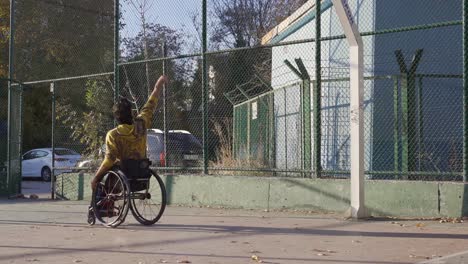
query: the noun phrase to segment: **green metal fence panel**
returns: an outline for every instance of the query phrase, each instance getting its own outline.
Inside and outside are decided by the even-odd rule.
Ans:
[[[156,167],[164,172],[241,174],[247,171],[259,176],[315,177],[349,178],[349,48],[331,1],[273,0],[248,1],[252,5],[242,5],[243,1],[205,0],[159,1],[157,5],[148,0],[143,7],[128,1],[50,1],[46,3],[29,0],[19,2],[14,13],[16,24],[14,57],[17,78],[28,82],[32,89],[25,96],[25,131],[23,143],[24,150],[52,145],[69,148],[98,164],[98,159],[88,155],[100,150],[106,131],[114,127],[110,109],[118,96],[125,96],[133,102],[135,114],[142,107],[157,78],[165,72],[171,80],[157,109],[151,128],[164,134],[164,153],[154,158]],[[445,180],[450,181],[462,180],[464,148],[463,103],[463,0],[447,1],[442,5],[436,1],[416,0],[372,1],[348,1],[364,43],[365,85],[364,103],[365,125],[365,166],[367,179]],[[199,145],[192,153],[181,155],[176,154],[177,144],[168,139],[168,133],[189,133]],[[51,132],[50,94],[48,88],[51,82],[56,83],[56,114],[53,136]],[[42,133],[35,135],[31,124],[40,125]],[[5,110],[0,104],[0,143],[2,121]],[[34,115],[35,110],[47,118],[39,121]],[[166,14],[159,16],[151,15],[162,8]],[[0,145],[0,162],[5,159]],[[177,162],[186,158],[193,159],[182,164]],[[37,23],[37,18],[44,18],[45,23]]]
[[[7,191],[9,196],[13,196],[21,193],[21,186],[22,174],[21,170],[22,156],[21,152],[22,144],[22,118],[23,90],[20,84],[10,82],[9,89],[9,97],[10,101],[9,105],[8,124],[8,149],[7,172]]]
[[[0,80],[0,196],[8,196],[7,179],[7,172],[8,158],[7,154],[8,136],[8,82],[5,80]]]

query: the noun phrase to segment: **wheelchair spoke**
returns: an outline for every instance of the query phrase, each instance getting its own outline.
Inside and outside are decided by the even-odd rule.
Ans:
[[[121,182],[119,178],[118,181],[116,181],[110,193],[112,194],[115,189],[115,188],[119,182]]]

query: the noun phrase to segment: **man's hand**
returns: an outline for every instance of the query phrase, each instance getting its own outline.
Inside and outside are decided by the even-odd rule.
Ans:
[[[155,85],[155,89],[159,89],[163,88],[163,85],[168,83],[168,77],[164,75],[162,75],[157,81]]]
[[[154,97],[159,98],[159,96],[161,92],[163,89],[163,85],[168,83],[168,77],[164,75],[162,75],[157,81],[154,87],[154,89],[151,95],[151,97]]]

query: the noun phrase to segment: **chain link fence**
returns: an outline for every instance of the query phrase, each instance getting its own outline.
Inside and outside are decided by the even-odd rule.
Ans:
[[[7,180],[7,165],[8,157],[7,159],[8,129],[8,82],[5,80],[0,80],[0,194],[4,195],[8,193]]]
[[[66,148],[80,155],[80,159],[61,169],[56,165],[58,172],[69,172],[98,166],[104,150],[105,133],[115,126],[110,108],[118,96],[124,96],[134,104],[135,115],[141,109],[159,76],[165,74],[170,77],[164,95],[160,98],[148,138],[148,155],[157,169],[165,173],[202,173],[234,175],[294,177],[350,178],[350,117],[349,47],[331,1],[321,1],[320,11],[315,10],[317,1],[291,0],[254,0],[163,1],[121,0],[116,19],[114,1],[32,1],[22,1],[16,6],[15,77],[23,81],[47,80],[33,83],[25,103],[25,129],[23,141],[24,150],[42,147]],[[367,179],[461,181],[463,170],[463,59],[461,0],[446,1],[363,0],[349,2],[353,17],[363,38],[364,58],[365,173]],[[37,119],[35,111],[41,112],[43,132],[38,135],[31,126]],[[115,20],[118,24],[118,46],[114,46]],[[56,109],[51,111],[36,110],[32,106],[39,103],[42,109]],[[54,83],[54,98],[50,92],[50,83]],[[0,136],[2,110],[0,105]],[[115,47],[119,57],[114,59]]]

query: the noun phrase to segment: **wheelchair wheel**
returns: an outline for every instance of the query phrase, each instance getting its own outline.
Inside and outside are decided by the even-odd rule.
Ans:
[[[112,171],[109,171],[93,192],[92,199],[92,205],[95,216],[97,220],[106,226],[115,228],[124,222],[129,209],[130,198],[129,193],[129,186],[127,181],[124,177],[117,173]]]
[[[132,192],[131,197],[130,209],[133,215],[137,221],[144,225],[151,225],[157,222],[162,216],[166,206],[167,201],[166,198],[166,190],[163,182],[159,176],[151,170],[152,175],[148,180],[146,187],[146,189],[140,191]]]

